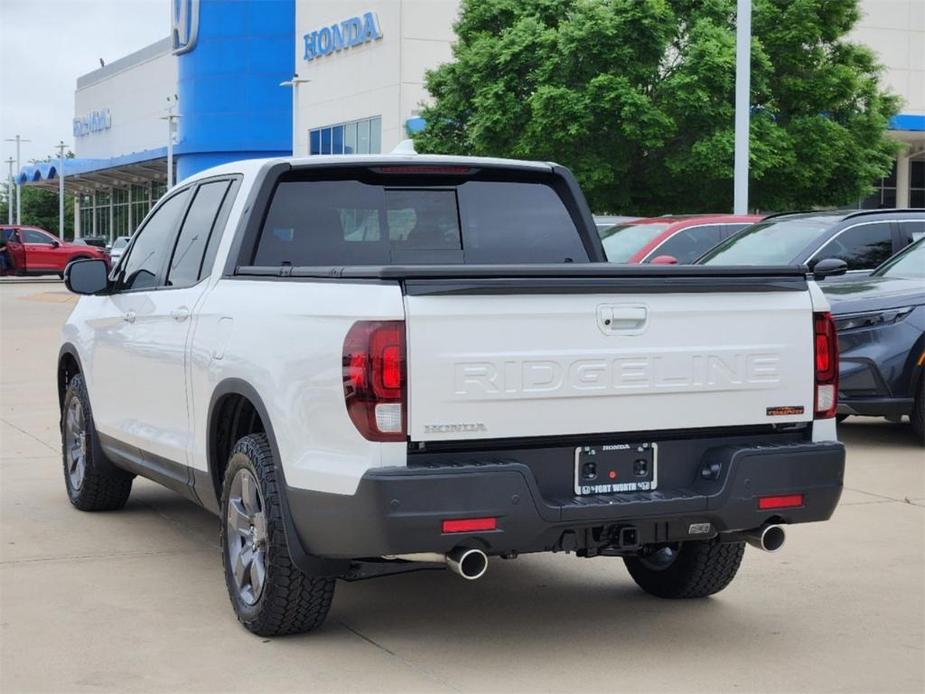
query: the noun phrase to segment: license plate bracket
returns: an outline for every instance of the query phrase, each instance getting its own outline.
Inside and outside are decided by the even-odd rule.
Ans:
[[[607,444],[575,447],[574,494],[581,496],[647,492],[657,488],[657,479],[658,445],[652,442],[627,444]]]

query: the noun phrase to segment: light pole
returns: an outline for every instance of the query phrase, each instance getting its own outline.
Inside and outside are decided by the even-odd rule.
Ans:
[[[21,185],[18,179],[18,173],[20,169],[21,153],[21,142],[30,142],[32,140],[24,139],[18,134],[13,138],[9,138],[4,141],[16,143],[16,167],[17,171],[16,190],[16,223],[17,225],[21,224]]]
[[[59,151],[59,167],[58,171],[59,187],[59,235],[62,240],[64,239],[65,210],[64,185],[64,165],[65,157],[64,155],[66,147],[62,139],[56,147]]]
[[[751,45],[751,17],[752,11],[751,0],[737,0],[735,108],[734,190],[734,214],[743,215],[748,213],[749,203],[749,140],[750,118],[750,67]]]
[[[296,72],[291,79],[280,83],[280,87],[288,87],[292,89],[292,152],[295,157],[297,153],[297,148],[300,129],[299,116],[299,85],[310,82],[310,80],[305,78],[300,78]]]
[[[181,117],[173,111],[177,104],[177,98],[175,94],[174,97],[167,97],[168,107],[167,105],[167,115],[160,118],[167,121],[168,130],[167,143],[167,189],[173,188],[174,182],[173,148],[174,142],[174,124]]]
[[[6,162],[9,168],[8,177],[8,189],[7,194],[8,198],[7,202],[8,210],[8,224],[13,225],[13,198],[14,194],[13,190],[14,186],[13,175],[13,165],[15,160],[11,156]]]

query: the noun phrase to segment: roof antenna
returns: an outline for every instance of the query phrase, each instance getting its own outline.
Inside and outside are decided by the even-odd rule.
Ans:
[[[414,141],[410,139],[406,139],[401,141],[392,151],[391,154],[400,155],[416,155],[417,153],[414,146]]]

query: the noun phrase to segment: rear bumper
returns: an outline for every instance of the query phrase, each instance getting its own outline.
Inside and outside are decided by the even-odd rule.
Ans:
[[[844,447],[838,442],[713,447],[695,461],[678,461],[690,469],[689,484],[655,491],[603,496],[550,498],[542,494],[531,467],[523,462],[492,462],[441,466],[377,469],[365,474],[355,495],[347,496],[287,488],[288,504],[295,529],[306,552],[318,557],[355,559],[421,552],[446,552],[461,545],[481,548],[490,554],[561,550],[592,554],[606,550],[621,527],[632,527],[639,544],[699,539],[756,528],[769,521],[795,523],[828,520],[841,496],[845,456]],[[489,532],[443,534],[442,521],[449,518],[497,517],[497,529]],[[804,506],[774,511],[758,510],[758,496],[803,493]],[[716,478],[706,480],[701,473],[705,466],[712,466]],[[691,526],[698,524],[701,532],[690,535]]]

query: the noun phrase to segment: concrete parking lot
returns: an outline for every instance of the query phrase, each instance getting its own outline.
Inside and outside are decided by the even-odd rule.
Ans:
[[[922,692],[925,685],[925,455],[905,427],[873,419],[848,420],[840,429],[849,449],[846,489],[832,522],[794,527],[782,552],[771,556],[749,548],[740,574],[731,587],[710,600],[665,602],[638,591],[618,559],[543,555],[493,561],[485,578],[470,584],[447,572],[426,572],[352,584],[340,583],[329,621],[318,633],[300,637],[261,640],[238,626],[227,600],[220,559],[217,519],[166,489],[138,479],[127,507],[118,513],[85,514],[72,509],[66,498],[60,462],[54,370],[60,326],[74,303],[61,284],[9,282],[0,286],[0,692],[352,691],[453,692],[470,691],[805,691]]]

